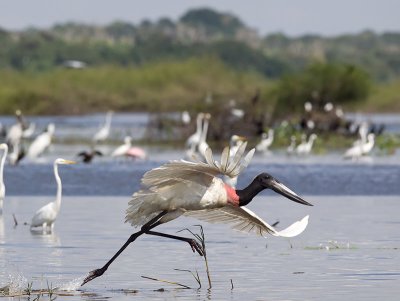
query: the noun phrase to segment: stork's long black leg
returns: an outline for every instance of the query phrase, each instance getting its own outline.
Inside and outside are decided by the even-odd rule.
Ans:
[[[163,216],[168,212],[164,211],[158,215],[143,226],[141,230],[131,235],[125,243],[118,251],[102,268],[91,271],[87,277],[83,281],[82,286],[88,282],[104,274],[104,273],[108,268],[111,263],[123,252],[128,245],[134,241],[143,234],[147,234],[157,236],[169,238],[186,242],[191,246],[193,252],[197,251],[199,255],[203,256],[204,254],[202,246],[195,240],[190,238],[182,237],[163,233],[152,231],[150,230],[161,224],[160,220],[162,216]]]
[[[200,256],[203,256],[204,254],[202,246],[195,240],[190,238],[182,237],[168,234],[152,231],[146,231],[145,233],[149,235],[151,235],[169,238],[186,242],[190,245],[194,253],[196,250]]]
[[[91,271],[88,275],[83,281],[81,285],[82,286],[88,282],[104,274],[104,273],[108,268],[111,263],[125,250],[128,245],[134,241],[140,236],[158,225],[157,221],[168,212],[164,211],[158,215],[143,226],[140,231],[137,232],[131,235],[125,243],[118,251],[102,268]]]

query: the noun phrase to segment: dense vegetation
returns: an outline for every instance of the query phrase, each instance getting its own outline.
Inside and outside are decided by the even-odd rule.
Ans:
[[[145,21],[137,25],[119,21],[103,27],[75,23],[59,24],[47,30],[28,29],[20,32],[0,31],[0,109],[2,113],[10,113],[18,107],[31,114],[73,114],[112,108],[116,110],[179,110],[188,107],[192,110],[202,109],[206,95],[212,95],[214,102],[219,103],[235,99],[239,106],[244,106],[256,91],[260,89],[262,109],[278,112],[298,109],[316,91],[320,101],[331,101],[344,104],[348,107],[356,108],[356,101],[367,99],[368,109],[388,110],[399,102],[396,81],[400,76],[400,33],[376,34],[368,31],[358,34],[327,38],[316,36],[307,36],[291,38],[281,34],[275,34],[262,37],[235,16],[206,9],[196,9],[188,12],[176,21],[164,18],[155,22]],[[87,68],[76,70],[64,68],[67,60],[77,60],[87,63]]]

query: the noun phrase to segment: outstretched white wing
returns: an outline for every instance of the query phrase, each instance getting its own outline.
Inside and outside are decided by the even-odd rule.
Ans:
[[[170,211],[181,208],[183,209],[192,207],[200,201],[216,176],[221,175],[226,175],[230,177],[235,177],[248,165],[254,153],[254,149],[250,150],[245,157],[244,154],[247,143],[243,143],[233,157],[229,157],[229,148],[224,148],[221,158],[221,162],[216,162],[213,157],[211,149],[207,149],[205,154],[206,162],[193,162],[182,160],[169,162],[144,174],[142,181],[144,188],[133,195],[126,213],[126,221],[136,226],[142,225],[154,217],[160,212],[165,210]]]
[[[279,231],[267,223],[248,208],[244,207],[225,206],[225,207],[216,209],[206,210],[188,211],[184,213],[184,215],[212,223],[222,223],[231,224],[231,228],[243,232],[250,233],[254,233],[260,236],[265,236],[265,234],[270,234],[275,236],[288,237],[293,237],[298,235],[304,231],[308,224],[309,215],[307,215],[301,220],[294,223],[285,229]]]
[[[247,167],[250,162],[255,150],[254,149],[250,150],[244,158],[243,157],[247,144],[246,142],[241,145],[233,158],[229,156],[229,147],[226,147],[223,151],[221,157],[221,162],[214,161],[212,151],[209,147],[205,152],[206,163],[202,162],[192,162],[184,160],[172,161],[150,171],[145,174],[142,179],[142,184],[149,189],[153,191],[160,187],[167,185],[172,185],[177,182],[188,181],[200,184],[209,185],[214,177],[218,175],[226,175],[230,177],[235,177]]]

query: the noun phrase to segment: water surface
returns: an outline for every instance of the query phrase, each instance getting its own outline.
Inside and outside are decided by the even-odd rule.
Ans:
[[[143,237],[130,246],[110,267],[106,274],[83,287],[72,296],[66,297],[59,296],[57,300],[95,300],[107,298],[118,300],[129,300],[135,297],[154,300],[176,299],[181,300],[336,300],[349,297],[353,300],[397,300],[399,291],[400,264],[399,197],[365,196],[306,196],[315,207],[301,206],[281,197],[271,196],[260,196],[249,207],[271,223],[280,220],[278,227],[283,227],[310,213],[310,224],[304,233],[292,239],[269,237],[267,239],[235,232],[222,225],[203,224],[206,235],[207,248],[213,288],[208,291],[204,265],[201,257],[193,253],[187,244],[156,237]],[[123,222],[128,197],[64,197],[59,218],[51,235],[33,234],[22,223],[29,220],[36,209],[52,199],[51,197],[7,197],[4,218],[0,220],[0,284],[8,284],[10,275],[15,279],[19,277],[34,282],[34,287],[46,286],[47,280],[55,286],[64,286],[73,279],[82,278],[87,272],[104,264],[125,241],[134,229]],[[180,289],[176,286],[144,279],[141,275],[178,282],[196,288],[197,284],[189,273],[174,271],[180,269],[198,270],[202,280],[203,289]],[[195,231],[198,221],[182,217],[159,228],[160,231],[173,234],[178,230],[188,227]],[[11,213],[15,213],[19,222],[18,226],[14,228]],[[91,297],[81,295],[86,292],[96,294]],[[138,290],[133,293],[124,293],[123,290]],[[165,288],[163,292],[154,290]],[[234,286],[231,290],[231,278]]]

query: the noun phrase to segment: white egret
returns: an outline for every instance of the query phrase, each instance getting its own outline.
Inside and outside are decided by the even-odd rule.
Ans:
[[[232,135],[230,139],[230,156],[234,156],[242,143],[246,140],[246,138],[242,136],[236,135]]]
[[[345,152],[344,157],[345,158],[351,158],[355,159],[368,154],[371,152],[374,146],[375,140],[375,134],[371,133],[367,135],[367,138],[365,142],[360,142],[354,145]]]
[[[124,139],[124,144],[121,145],[114,150],[111,154],[112,157],[118,157],[125,156],[127,152],[131,147],[132,146],[131,141],[132,140],[130,136],[126,136]]]
[[[58,165],[63,164],[75,164],[76,162],[59,158],[54,161],[53,167],[54,171],[54,175],[57,183],[57,187],[56,200],[53,202],[51,202],[39,209],[34,215],[31,222],[30,227],[31,229],[37,227],[42,227],[42,231],[45,232],[50,229],[50,231],[53,229],[55,221],[60,210],[62,195],[62,186],[61,179],[58,172]]]
[[[10,127],[7,133],[6,139],[6,143],[12,148],[16,145],[21,143],[23,132],[25,128],[23,119],[22,114],[20,110],[16,110],[15,114],[17,121],[17,122]]]
[[[107,111],[105,122],[104,124],[99,130],[93,137],[93,140],[94,142],[98,142],[106,140],[108,137],[110,132],[112,116],[113,116],[113,111],[109,111],[108,113]]]
[[[190,123],[191,119],[190,115],[188,111],[183,111],[181,114],[181,120],[184,125],[188,125]]]
[[[29,122],[29,127],[24,130],[23,129],[22,136],[24,138],[29,138],[34,134],[36,127],[35,123],[31,122],[30,124]]]
[[[46,149],[51,145],[52,140],[55,130],[55,126],[53,123],[49,123],[51,124],[48,124],[47,128],[44,132],[37,136],[30,146],[27,153],[27,157],[31,159],[34,159],[38,157],[43,154]]]
[[[186,142],[187,147],[194,152],[196,151],[196,148],[200,142],[201,135],[202,129],[202,124],[204,116],[204,113],[198,113],[196,120],[196,132],[189,137]]]
[[[359,125],[358,132],[360,138],[358,140],[354,141],[353,146],[360,145],[367,143],[367,137],[369,129],[369,126],[367,122],[363,122]]]
[[[4,143],[3,143],[1,144],[0,145],[0,150],[3,150],[0,163],[0,215],[2,214],[4,198],[5,198],[5,193],[6,191],[4,183],[4,168],[5,162],[8,152],[8,145]]]
[[[295,152],[296,148],[296,138],[295,136],[291,136],[291,142],[289,146],[287,148],[287,153],[288,155],[292,155]]]
[[[311,152],[313,144],[317,137],[317,135],[313,133],[314,134],[311,134],[308,140],[309,141],[304,141],[296,147],[296,153],[299,155],[307,155]]]
[[[204,116],[203,128],[202,129],[200,140],[198,146],[198,150],[200,154],[204,157],[205,157],[205,153],[206,151],[209,147],[208,143],[206,141],[208,130],[210,117],[212,116],[208,113],[207,112]]]
[[[248,165],[254,153],[254,148],[243,158],[247,142],[244,142],[233,159],[229,155],[229,147],[225,148],[221,156],[221,162],[215,161],[209,147],[206,152],[206,162],[172,161],[149,171],[142,178],[143,189],[133,194],[126,213],[126,221],[134,226],[141,227],[139,231],[131,235],[127,241],[111,259],[101,268],[91,271],[83,281],[82,285],[102,275],[113,261],[119,256],[128,245],[144,234],[158,236],[188,242],[193,251],[203,255],[203,249],[194,239],[152,231],[153,228],[184,215],[193,217],[213,223],[229,223],[237,230],[262,236],[269,234],[276,236],[293,237],[303,232],[308,223],[308,216],[281,231],[275,229],[246,207],[260,191],[269,188],[293,201],[306,205],[312,205],[267,173],[260,173],[246,188],[239,190],[235,189],[226,184],[219,176],[224,175],[235,177]]]
[[[272,145],[274,138],[274,130],[269,128],[268,133],[269,134],[263,133],[261,137],[261,141],[256,145],[256,150],[259,152],[267,153],[269,151],[269,147]]]

